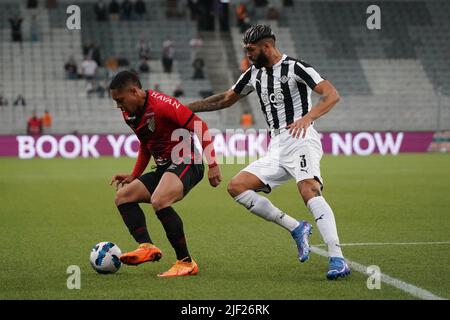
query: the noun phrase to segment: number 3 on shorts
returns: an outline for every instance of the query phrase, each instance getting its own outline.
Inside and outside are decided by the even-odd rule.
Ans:
[[[306,156],[304,155],[300,155],[300,164],[301,168],[306,168],[307,164],[306,163]]]

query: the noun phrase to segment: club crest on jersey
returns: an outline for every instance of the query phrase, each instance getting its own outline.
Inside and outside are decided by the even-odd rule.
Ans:
[[[147,119],[147,125],[148,129],[152,132],[154,132],[155,128],[155,118],[156,117],[152,116]]]
[[[285,83],[287,83],[290,79],[291,78],[285,75],[284,75],[280,78],[280,82],[284,84]]]

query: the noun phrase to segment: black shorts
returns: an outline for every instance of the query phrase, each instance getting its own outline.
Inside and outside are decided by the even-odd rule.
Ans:
[[[170,163],[163,166],[157,166],[156,170],[144,174],[138,178],[145,186],[151,194],[153,194],[160,181],[162,177],[165,172],[171,172],[175,174],[179,177],[183,184],[184,190],[184,196],[186,196],[191,189],[199,182],[201,181],[204,175],[204,164],[187,164],[183,163],[179,164]]]

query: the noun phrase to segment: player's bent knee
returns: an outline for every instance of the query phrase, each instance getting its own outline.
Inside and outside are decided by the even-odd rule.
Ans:
[[[227,189],[228,192],[233,198],[237,196],[243,192],[246,191],[244,186],[236,179],[233,178],[228,184]]]
[[[128,196],[128,192],[124,189],[126,188],[121,188],[116,192],[115,199],[115,205],[118,206],[122,204],[131,201],[127,201],[128,199],[127,194]]]
[[[148,202],[144,199],[147,197],[142,194],[141,193],[139,189],[137,189],[131,185],[126,185],[118,190],[116,193],[115,198],[115,202],[116,206],[126,203],[134,202],[138,202],[138,203],[143,201]]]
[[[173,200],[172,202],[171,200],[158,195],[153,195],[151,198],[151,204],[155,212],[170,206],[173,204]]]
[[[321,196],[321,194],[320,185],[314,180],[305,180],[300,182],[300,192],[303,199],[306,204],[310,199],[314,197]]]

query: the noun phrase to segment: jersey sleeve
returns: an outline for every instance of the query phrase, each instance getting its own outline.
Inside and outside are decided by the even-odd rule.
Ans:
[[[252,70],[253,66],[252,66],[246,70],[240,77],[236,83],[232,86],[232,90],[233,90],[238,94],[243,95],[247,95],[254,91],[255,89],[251,81],[252,74]]]
[[[140,147],[139,147],[137,159],[135,165],[131,174],[133,177],[137,178],[142,175],[150,160],[151,156],[150,152],[148,150],[145,145],[141,142],[140,143]]]
[[[294,76],[297,82],[303,82],[307,84],[311,89],[314,89],[317,84],[324,80],[320,74],[310,65],[307,63],[303,61],[296,61],[294,67]]]

